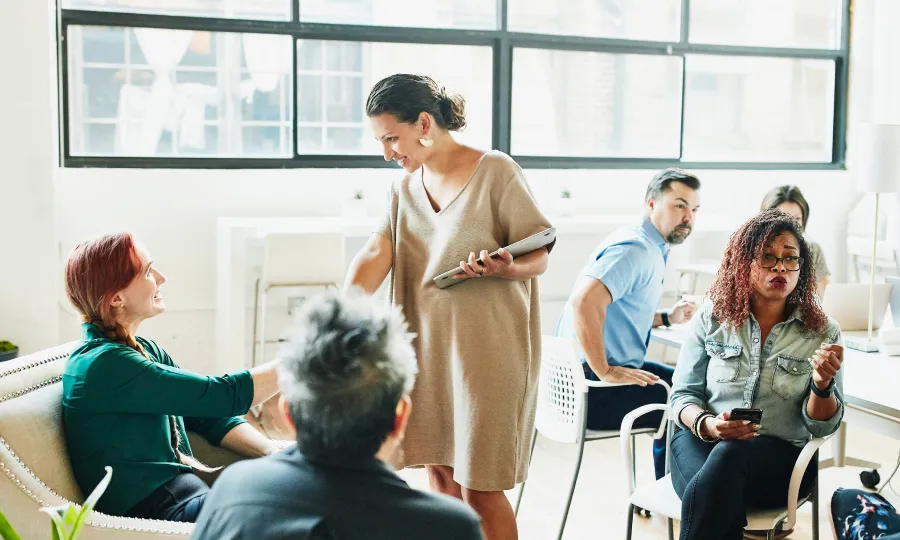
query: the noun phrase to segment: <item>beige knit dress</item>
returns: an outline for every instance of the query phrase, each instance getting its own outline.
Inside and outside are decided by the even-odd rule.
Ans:
[[[432,207],[422,181],[421,170],[392,184],[390,207],[378,232],[393,242],[394,258],[390,281],[391,303],[401,306],[416,337],[414,343],[420,370],[412,395],[413,407],[399,466],[444,465],[454,467],[454,479],[465,488],[482,491],[506,490],[526,479],[534,422],[541,347],[540,312],[537,279],[518,281],[490,277],[467,280],[442,290],[436,287],[431,278],[458,265],[470,252],[493,251],[551,226],[536,205],[521,169],[509,156],[493,150],[483,156],[474,173],[455,198],[437,213]]]

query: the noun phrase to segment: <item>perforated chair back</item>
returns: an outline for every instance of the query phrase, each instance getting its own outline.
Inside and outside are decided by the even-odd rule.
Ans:
[[[584,430],[586,385],[583,370],[577,355],[574,340],[551,336],[542,336],[542,356],[535,427],[541,435],[557,442],[578,443],[583,436]]]

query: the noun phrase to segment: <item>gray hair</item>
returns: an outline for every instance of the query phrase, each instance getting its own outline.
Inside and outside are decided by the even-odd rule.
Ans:
[[[679,182],[696,191],[700,189],[700,181],[696,176],[682,169],[673,167],[662,170],[655,175],[648,185],[645,197],[645,203],[649,201],[651,198],[656,199],[671,189],[670,184],[673,182]]]
[[[355,292],[345,296],[331,292],[309,299],[301,312],[294,333],[280,351],[279,383],[297,431],[298,448],[306,457],[331,460],[355,460],[373,457],[393,430],[397,406],[400,400],[412,390],[418,368],[406,322],[400,311]]]

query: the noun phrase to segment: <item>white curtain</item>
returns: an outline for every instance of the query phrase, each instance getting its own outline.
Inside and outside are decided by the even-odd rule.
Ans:
[[[149,156],[155,154],[163,130],[175,123],[180,116],[178,109],[184,107],[184,99],[176,99],[176,87],[173,74],[174,69],[181,61],[187,51],[193,36],[193,31],[136,28],[134,32],[141,50],[154,72],[154,80],[149,93],[139,87],[124,85],[120,93],[119,110],[119,129],[117,135],[117,151],[129,155]],[[197,126],[193,126],[191,134],[196,143]],[[202,113],[199,117],[199,130],[202,134]],[[197,115],[191,116],[196,122]]]
[[[291,42],[289,37],[277,35],[263,34],[242,34],[243,53],[250,75],[252,86],[242,85],[242,97],[252,102],[254,92],[270,92],[276,89],[281,77],[290,71],[291,61]]]

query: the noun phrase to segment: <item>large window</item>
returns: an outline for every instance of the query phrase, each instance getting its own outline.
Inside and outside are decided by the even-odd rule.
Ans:
[[[849,0],[388,0],[61,0],[62,134],[65,166],[257,168],[273,167],[394,167],[383,160],[364,113],[365,100],[373,83],[394,72],[422,73],[466,97],[469,126],[458,137],[467,144],[509,152],[523,167],[600,168],[683,166],[745,168],[842,168],[846,119]]]

